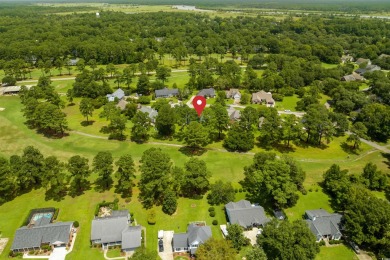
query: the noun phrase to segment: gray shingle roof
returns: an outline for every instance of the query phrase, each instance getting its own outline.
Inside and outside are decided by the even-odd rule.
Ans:
[[[230,107],[227,109],[228,115],[230,119],[231,120],[235,121],[240,119],[241,113],[240,111],[235,109],[236,108]]]
[[[188,227],[187,233],[188,235],[188,244],[192,244],[197,241],[200,245],[200,243],[204,243],[207,240],[212,236],[211,229],[209,226],[199,226],[194,224],[190,224]]]
[[[122,232],[128,225],[128,216],[121,216],[119,217],[114,217],[96,218],[92,221],[91,236],[91,240],[100,240],[101,243],[117,242],[122,240]]]
[[[181,248],[188,247],[195,242],[199,243],[197,244],[202,244],[212,236],[211,228],[208,226],[202,226],[191,223],[187,228],[187,233],[182,233],[174,234],[173,239],[173,248]]]
[[[29,228],[25,226],[18,229],[17,228],[11,250],[14,250],[27,248],[40,247],[41,243],[46,243],[53,244],[57,242],[64,243],[68,243],[73,222],[60,222]]]
[[[319,209],[315,210],[306,210],[305,213],[308,218],[310,219],[321,217],[328,216],[332,215],[330,213],[323,209]]]
[[[157,117],[158,113],[156,110],[150,107],[146,106],[142,106],[139,110],[142,112],[146,113],[148,114],[150,119],[154,120]]]
[[[325,235],[329,235],[333,236],[337,234],[341,234],[339,227],[341,222],[342,215],[341,215],[337,213],[331,214],[326,211],[322,209],[320,210],[316,210],[306,211],[306,216],[310,218],[306,220],[312,232],[317,238],[321,237]]]
[[[186,233],[178,233],[173,235],[173,248],[181,248],[188,247],[188,234]]]
[[[124,91],[120,88],[118,89],[114,92],[111,94],[107,94],[106,97],[108,98],[112,97],[115,98],[122,99],[125,95]]]
[[[156,98],[160,97],[164,97],[177,96],[179,93],[178,89],[173,89],[163,88],[165,89],[155,90],[155,94]]]
[[[122,246],[121,244],[122,250],[124,250],[133,248],[137,248],[141,246],[141,226],[130,226],[123,230],[122,233]]]
[[[128,210],[113,210],[111,214],[111,217],[128,217],[129,220],[130,218],[130,214]]]
[[[237,202],[230,202],[225,205],[230,224],[238,224],[245,228],[255,225],[263,225],[269,221],[265,214],[263,207],[259,206],[252,206],[250,202],[246,200],[241,200]]]
[[[215,96],[215,92],[214,88],[211,88],[207,89],[202,89],[202,90],[198,92],[197,96],[209,97],[213,97]]]

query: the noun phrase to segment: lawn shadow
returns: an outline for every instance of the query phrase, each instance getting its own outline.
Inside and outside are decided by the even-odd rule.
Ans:
[[[273,149],[281,153],[291,153],[296,151],[296,149],[295,148],[291,146],[287,146],[283,144],[275,144],[273,147]]]
[[[85,127],[91,125],[93,125],[95,121],[93,120],[89,120],[91,121],[83,121],[79,124],[81,124],[81,126]]]
[[[292,143],[298,147],[303,148],[310,148],[308,147],[317,148],[323,150],[324,150],[328,148],[330,146],[323,142],[320,143],[322,144],[318,144],[308,143],[306,141],[299,140],[295,141]]]
[[[347,144],[349,143],[343,142],[340,145],[340,146],[344,152],[348,153],[349,154],[359,155],[358,154],[357,150],[359,149],[354,149],[353,146],[349,145]]]
[[[195,148],[184,146],[179,149],[180,152],[189,157],[196,156],[200,156],[204,154],[207,150],[208,149],[202,148]]]
[[[75,106],[75,104],[76,103],[72,102],[67,105],[68,107],[71,106]]]
[[[388,167],[390,170],[390,154],[388,153],[386,153],[382,152],[381,154],[386,160],[387,158],[387,161],[383,161]]]
[[[174,140],[174,136],[173,135],[169,136],[164,136],[157,133],[156,133],[152,135],[153,138],[157,140],[167,140],[171,141]]]
[[[65,137],[69,136],[69,133],[63,132],[65,133],[57,133],[53,131],[45,130],[41,129],[37,129],[36,132],[38,134],[43,134],[46,138],[55,139],[61,139]]]

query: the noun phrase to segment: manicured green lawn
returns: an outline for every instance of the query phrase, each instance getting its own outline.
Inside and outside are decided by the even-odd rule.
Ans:
[[[130,153],[137,164],[144,150],[153,147],[159,147],[170,156],[175,165],[182,166],[190,158],[176,147],[148,144],[139,145],[128,141],[122,142],[93,138],[74,134],[60,139],[50,139],[36,133],[25,125],[20,110],[19,97],[0,97],[0,106],[7,108],[0,113],[0,155],[8,157],[13,154],[21,154],[22,149],[28,145],[35,145],[45,156],[54,155],[63,161],[76,154],[84,156],[91,160],[98,151],[110,151],[116,160],[121,154]],[[60,202],[46,201],[44,197],[44,190],[40,189],[21,196],[12,201],[0,206],[0,229],[3,233],[3,237],[7,237],[11,240],[0,259],[6,259],[16,229],[20,226],[28,211],[32,208],[52,206],[60,208],[59,221],[76,220],[80,222],[80,229],[73,252],[66,259],[103,259],[103,253],[98,249],[91,249],[89,242],[91,221],[94,213],[95,205],[102,200],[110,201],[117,197],[112,190],[102,193],[98,193],[92,190],[79,197],[73,198],[67,197]],[[300,147],[293,153],[288,154],[298,160],[308,175],[304,184],[308,191],[312,186],[314,190],[306,195],[301,195],[297,205],[285,211],[291,219],[300,219],[305,210],[322,207],[331,211],[327,196],[320,191],[316,192],[313,185],[322,180],[322,174],[333,163],[339,163],[341,167],[349,169],[351,173],[359,173],[367,162],[375,162],[381,170],[386,170],[387,166],[383,157],[379,152],[367,153],[370,148],[363,146],[362,155],[349,155],[339,147],[345,137],[334,139],[330,146],[324,149],[312,147],[306,148]],[[147,210],[143,209],[137,197],[139,191],[135,188],[133,197],[130,203],[126,203],[122,198],[119,203],[120,208],[126,208],[133,212],[138,223],[146,227],[147,247],[152,250],[156,250],[157,240],[157,231],[161,229],[185,233],[188,222],[195,221],[205,221],[210,226],[214,219],[218,220],[217,226],[212,226],[213,235],[218,238],[222,236],[218,225],[226,222],[223,206],[216,206],[216,216],[213,218],[208,215],[208,205],[206,199],[196,200],[182,198],[178,199],[178,210],[174,215],[170,216],[163,214],[160,207],[156,207],[157,223],[153,227],[146,223]],[[213,150],[208,150],[198,158],[205,160],[211,175],[211,182],[221,179],[232,181],[235,188],[240,188],[238,183],[243,177],[243,168],[252,162],[252,154],[232,153]],[[69,121],[75,129],[83,118],[76,116]],[[245,198],[245,193],[236,193],[236,200]],[[91,126],[97,129],[87,131],[97,133],[99,129],[97,124]],[[67,108],[69,113],[76,113],[77,109],[72,112],[72,108]],[[95,179],[97,175],[92,175],[91,180]],[[77,129],[83,129],[79,124]]]
[[[320,253],[317,255],[316,260],[327,260],[331,259],[346,260],[357,260],[358,258],[354,252],[348,247],[344,245],[340,244],[340,245],[332,247],[328,247],[322,246],[320,248]]]
[[[306,187],[307,191],[306,195],[299,193],[299,199],[297,204],[293,207],[285,210],[287,216],[290,221],[298,220],[299,219],[303,219],[304,212],[307,210],[310,210],[322,208],[330,212],[334,211],[331,209],[329,197],[324,193],[323,194],[322,188],[317,185],[313,185],[309,187]]]
[[[287,96],[282,99],[284,100],[280,102],[276,102],[276,104],[275,108],[278,110],[287,110],[296,111],[296,105],[299,100],[298,96],[295,94],[292,96]]]
[[[119,257],[123,256],[121,254],[121,250],[118,248],[114,249],[110,248],[107,252],[107,257],[113,258],[114,257]]]
[[[328,69],[332,68],[336,68],[339,64],[333,64],[323,63],[322,61],[321,65],[323,68]]]

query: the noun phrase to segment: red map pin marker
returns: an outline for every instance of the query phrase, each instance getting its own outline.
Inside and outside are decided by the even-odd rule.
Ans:
[[[202,96],[197,96],[193,99],[192,103],[195,109],[198,114],[199,118],[206,105],[206,99]]]

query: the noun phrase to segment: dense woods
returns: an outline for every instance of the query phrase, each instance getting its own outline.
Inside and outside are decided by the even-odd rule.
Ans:
[[[78,110],[85,120],[80,124],[90,126],[96,108],[101,110],[99,117],[108,121],[100,130],[110,138],[145,143],[152,137],[159,140],[180,141],[186,145],[179,150],[190,157],[180,168],[171,159],[171,155],[158,148],[150,148],[144,152],[139,162],[135,162],[129,153],[115,160],[109,151],[97,152],[92,161],[76,154],[63,163],[54,156],[45,157],[37,148],[27,145],[22,154],[0,159],[0,205],[35,188],[45,188],[46,200],[62,200],[66,195],[79,196],[92,187],[99,192],[113,189],[125,199],[133,196],[133,188],[137,183],[139,190],[138,199],[146,210],[160,205],[164,214],[173,215],[178,207],[178,198],[202,199],[204,195],[210,205],[219,205],[234,201],[237,192],[236,185],[228,180],[210,182],[212,175],[205,162],[195,156],[204,152],[210,143],[219,143],[230,152],[247,152],[256,147],[275,151],[255,153],[251,164],[243,168],[243,177],[239,183],[246,193],[246,198],[264,206],[266,210],[291,208],[297,204],[299,197],[307,194],[304,185],[306,174],[297,161],[291,157],[274,153],[312,146],[324,149],[336,137],[348,135],[344,140],[351,145],[351,149],[356,152],[364,139],[387,142],[390,137],[390,78],[385,70],[365,74],[367,89],[362,90],[363,82],[341,82],[341,77],[352,73],[358,66],[351,62],[341,63],[341,56],[347,54],[355,58],[367,58],[384,69],[390,69],[390,57],[380,58],[381,53],[390,55],[390,24],[376,19],[363,20],[356,17],[338,17],[330,15],[310,16],[280,20],[267,18],[238,16],[234,18],[211,17],[203,14],[177,13],[156,13],[128,14],[120,12],[101,12],[99,17],[89,13],[57,15],[42,11],[51,9],[44,7],[38,11],[14,12],[12,8],[0,8],[0,67],[5,73],[2,83],[13,85],[19,80],[30,78],[33,70],[40,70],[42,75],[36,85],[30,88],[22,87],[20,94],[23,114],[29,127],[47,136],[58,138],[67,136],[69,119],[63,111],[66,102],[54,88],[50,79],[54,68],[61,74],[75,75],[75,81],[65,94],[70,106],[78,102]],[[344,213],[343,224],[346,236],[381,257],[389,254],[390,210],[388,201],[374,197],[372,192],[381,192],[390,198],[389,175],[378,170],[375,164],[369,163],[359,172],[349,172],[334,164],[324,172],[322,186],[331,199],[332,208]],[[320,249],[304,221],[287,222],[275,222],[265,226],[262,234],[258,236],[257,245],[247,252],[247,259],[313,259]],[[216,97],[199,117],[193,109],[183,103],[173,106],[164,98],[156,99],[154,91],[166,87],[173,68],[187,69],[188,82],[179,86],[172,82],[179,90],[178,100],[186,101],[199,90],[212,87],[216,89]],[[262,90],[271,92],[278,103],[286,97],[297,96],[296,110],[303,113],[283,115],[275,108],[262,105],[240,106],[240,119],[235,121],[228,115],[226,91],[232,88],[238,88],[242,94],[240,105],[249,105],[251,94]],[[199,247],[197,258],[204,259],[225,254],[225,259],[233,259],[237,251],[248,244],[240,227],[231,225],[227,240],[211,240]],[[107,101],[106,94],[113,93],[112,82],[126,94],[138,98],[128,98],[123,110],[117,107],[117,98],[112,102]],[[152,119],[149,114],[140,111],[140,105],[149,104],[158,114]],[[171,68],[164,64],[166,56],[175,61]],[[329,97],[329,109],[324,106],[323,97]],[[131,129],[126,125],[131,119]],[[137,169],[140,174],[135,182]]]

